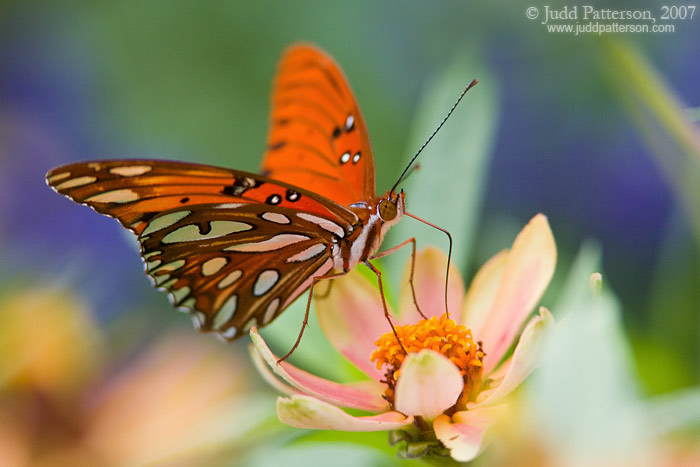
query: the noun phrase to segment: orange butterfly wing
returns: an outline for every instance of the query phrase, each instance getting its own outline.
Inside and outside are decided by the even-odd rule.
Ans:
[[[349,223],[356,222],[357,218],[344,207],[320,198],[313,193],[255,174],[207,165],[161,160],[100,160],[70,164],[53,169],[47,175],[47,183],[58,192],[78,203],[88,205],[100,213],[118,219],[123,226],[139,235],[154,216],[172,209],[206,204],[235,203],[267,204],[269,208],[286,207]]]
[[[278,316],[295,298],[309,287],[312,275],[325,275],[333,266],[331,255],[332,245],[350,231],[358,219],[349,209],[301,189],[254,174],[204,165],[166,161],[140,160],[119,160],[75,163],[50,170],[46,180],[52,188],[76,202],[90,206],[98,212],[115,218],[137,235],[148,274],[156,287],[167,290],[174,305],[189,310],[198,328],[204,331],[215,331],[228,340],[244,335],[253,325],[264,326]]]
[[[306,45],[295,45],[286,52],[280,63],[272,94],[272,110],[267,150],[262,165],[263,173],[267,176],[311,191],[346,206],[359,201],[368,201],[375,197],[374,165],[372,152],[364,120],[346,80],[336,63],[327,55],[314,47]]]

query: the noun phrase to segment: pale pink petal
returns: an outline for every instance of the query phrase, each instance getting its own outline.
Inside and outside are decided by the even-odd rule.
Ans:
[[[333,280],[328,297],[315,299],[314,302],[320,326],[331,343],[347,358],[357,367],[373,379],[377,381],[383,377],[383,372],[377,369],[375,364],[370,361],[370,356],[376,349],[374,342],[383,334],[391,331],[391,327],[385,317],[382,301],[376,285],[361,275],[359,271],[354,270],[343,277]]]
[[[491,258],[481,267],[472,280],[468,290],[466,294],[460,316],[457,322],[464,325],[472,330],[472,335],[476,336],[480,336],[483,325],[490,312],[493,305],[508,258],[508,250],[503,250]]]
[[[546,308],[541,307],[539,316],[533,319],[527,324],[511,357],[507,362],[507,368],[501,382],[495,390],[478,399],[477,403],[474,407],[490,406],[499,401],[515,389],[537,366],[539,350],[542,336],[554,326],[554,320],[550,312]]]
[[[440,316],[445,313],[445,287],[447,256],[440,250],[434,247],[428,247],[416,253],[416,260],[413,282],[419,307],[424,315],[429,318],[433,316]],[[416,309],[409,282],[411,262],[409,256],[409,261],[405,269],[401,287],[400,304],[399,308],[400,312],[399,320],[401,324],[414,324],[422,318]],[[451,265],[449,275],[449,286],[447,290],[449,309],[453,317],[457,317],[461,308],[464,295],[464,286],[460,272],[455,266]]]
[[[250,335],[256,350],[272,370],[276,374],[289,384],[300,391],[331,403],[346,407],[378,412],[386,410],[388,406],[387,402],[382,398],[383,386],[376,382],[375,386],[376,392],[370,392],[364,387],[354,387],[337,383],[315,376],[292,365],[285,361],[277,363],[278,357],[273,354],[255,328],[252,328]]]
[[[432,350],[424,349],[417,353],[409,353],[401,367],[401,372],[395,387],[395,408],[402,413],[417,416],[421,416],[425,419],[431,420],[456,403],[464,387],[463,379],[457,366],[446,357]]]
[[[517,237],[508,256],[508,261],[492,308],[480,334],[475,336],[484,343],[484,347],[487,357],[484,362],[484,369],[486,373],[493,369],[508,349],[526,319],[546,288],[553,274],[556,261],[556,246],[545,215],[538,214],[526,225]]]
[[[261,354],[252,344],[249,348],[251,357],[255,367],[266,382],[281,393],[288,395],[300,394],[300,391],[280,380],[270,369],[263,358]]]
[[[496,406],[454,413],[451,420],[447,415],[441,415],[433,421],[433,427],[437,437],[450,451],[452,458],[460,462],[466,462],[475,458],[483,448],[483,438],[488,428],[494,424],[503,413],[503,406]]]
[[[312,397],[301,395],[295,395],[288,398],[279,397],[277,403],[277,411],[279,419],[284,423],[297,428],[348,431],[381,431],[398,429],[413,423],[413,418],[394,411],[382,413],[374,416],[365,416],[355,417],[332,405]]]

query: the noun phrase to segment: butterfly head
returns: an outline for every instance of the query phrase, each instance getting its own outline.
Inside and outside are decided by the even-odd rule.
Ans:
[[[402,190],[397,193],[392,190],[387,193],[379,202],[377,208],[378,213],[382,221],[386,224],[392,225],[400,219],[405,210],[405,206],[404,191]]]

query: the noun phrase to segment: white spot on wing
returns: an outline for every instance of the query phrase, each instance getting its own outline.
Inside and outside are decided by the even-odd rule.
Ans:
[[[274,316],[279,306],[280,302],[280,298],[275,298],[268,306],[266,310],[264,315],[262,324],[263,326],[269,323]]]
[[[322,244],[315,244],[300,252],[287,258],[286,261],[287,263],[294,262],[302,262],[312,258],[322,253],[326,250],[326,245]]]
[[[118,189],[94,195],[86,199],[87,202],[112,203],[125,203],[137,200],[139,196],[136,192],[130,189]]]
[[[172,295],[173,303],[177,304],[181,302],[189,295],[191,291],[189,287],[186,286],[179,289],[175,290],[172,291]]]
[[[157,270],[162,271],[174,271],[181,268],[182,267],[186,264],[186,260],[182,259],[167,263],[159,267],[157,267]]]
[[[275,223],[280,224],[290,224],[291,220],[286,216],[284,214],[271,212],[264,212],[261,217],[265,220]]]
[[[210,227],[209,233],[201,234],[198,225],[192,224],[186,225],[175,230],[169,233],[162,238],[162,243],[177,243],[210,239],[228,235],[234,233],[250,230],[252,226],[243,222],[233,221],[212,221],[209,223]]]
[[[354,119],[353,115],[348,115],[347,119],[346,120],[345,127],[346,131],[348,131],[353,128],[354,124]]]
[[[241,270],[235,270],[227,274],[227,276],[222,279],[217,285],[218,289],[223,289],[235,283],[243,274]]]
[[[220,204],[212,205],[212,208],[219,209],[235,209],[240,207],[246,204],[247,203],[222,203]]]
[[[151,271],[158,267],[162,262],[160,259],[155,259],[157,260],[147,262],[146,266],[146,270],[150,272]]]
[[[215,329],[220,329],[222,325],[229,321],[234,314],[236,310],[237,304],[237,295],[233,294],[227,299],[216,314],[213,321],[212,327]]]
[[[217,273],[228,263],[228,258],[222,257],[217,257],[210,259],[203,263],[201,268],[203,276],[207,277]]]
[[[157,231],[175,224],[176,223],[191,214],[191,211],[187,210],[178,211],[157,217],[150,222],[145,230],[141,234],[141,236],[145,236]]]
[[[162,284],[163,285],[159,288],[165,289],[169,289],[176,283],[178,279],[176,278],[172,278],[172,279]]]
[[[194,309],[196,303],[196,299],[193,297],[189,298],[179,305],[179,308],[183,310],[184,311],[190,311]]]
[[[129,166],[115,167],[109,170],[110,173],[122,176],[128,177],[142,175],[152,170],[154,167],[147,165],[135,165],[133,166]]]
[[[206,319],[205,314],[199,311],[194,311],[191,316],[192,316],[192,319],[194,327],[199,330],[203,325]]]
[[[49,183],[53,183],[64,179],[70,177],[70,172],[63,172],[47,177]]]
[[[97,178],[93,176],[81,176],[83,177],[78,177],[64,182],[55,187],[57,188],[55,189],[60,190],[87,185],[96,182]]]
[[[171,277],[169,274],[161,274],[157,275],[154,275],[153,278],[156,285],[156,286],[160,286]]]
[[[306,213],[297,213],[296,216],[302,219],[315,224],[325,230],[334,234],[340,238],[344,237],[345,233],[344,229],[338,224],[330,220],[321,217]]]
[[[296,243],[311,239],[308,236],[299,234],[278,234],[266,240],[258,242],[235,245],[225,248],[224,251],[247,252],[264,252],[277,250]]]
[[[231,339],[236,336],[238,329],[234,326],[230,327],[224,331],[220,332],[221,336],[222,336],[227,339]]]
[[[153,251],[143,254],[143,258],[146,259],[148,259],[153,256],[162,254],[162,251]]]
[[[273,269],[269,269],[261,272],[258,276],[253,287],[253,295],[258,297],[263,295],[266,293],[278,282],[280,275],[278,271]]]

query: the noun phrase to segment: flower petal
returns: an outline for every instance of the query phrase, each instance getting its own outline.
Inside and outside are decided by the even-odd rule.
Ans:
[[[503,250],[489,259],[479,270],[472,280],[466,295],[460,317],[457,322],[466,326],[472,330],[473,335],[480,336],[483,325],[487,318],[495,300],[498,289],[507,263],[508,255],[508,250]]]
[[[381,299],[377,288],[368,280],[361,275],[359,271],[354,270],[343,277],[333,280],[328,297],[314,300],[319,323],[330,342],[347,358],[356,366],[374,380],[379,381],[383,376],[383,372],[377,369],[375,364],[371,362],[369,357],[376,348],[374,342],[383,334],[391,330],[390,326],[385,317]]]
[[[532,371],[537,366],[539,345],[545,332],[552,328],[554,324],[554,320],[550,312],[546,308],[541,307],[539,316],[531,320],[526,326],[514,351],[512,356],[508,362],[508,367],[501,382],[495,390],[489,393],[481,393],[486,397],[480,399],[474,407],[480,407],[494,404],[514,390]]]
[[[440,250],[434,247],[428,247],[416,253],[414,276],[413,282],[419,307],[424,315],[428,318],[435,316],[440,316],[445,313],[445,279],[447,256]],[[401,324],[418,322],[422,317],[417,312],[409,282],[411,263],[410,259],[405,269],[402,283],[399,308],[400,312],[399,320]],[[450,265],[449,276],[449,285],[447,290],[449,310],[456,315],[461,308],[464,295],[464,286],[460,272],[454,265]]]
[[[523,323],[543,293],[553,274],[556,261],[556,248],[552,234],[545,216],[539,213],[525,226],[515,240],[492,308],[479,336],[484,343],[484,349],[488,357],[484,363],[484,371],[487,373],[494,368],[508,349]]]
[[[279,397],[277,401],[277,411],[279,419],[284,423],[298,428],[349,431],[381,431],[398,429],[412,423],[414,418],[394,411],[382,413],[378,415],[356,417],[348,414],[335,406],[312,397],[301,395],[294,395],[288,398]]]
[[[388,403],[382,398],[383,386],[379,383],[372,384],[375,390],[371,391],[366,387],[350,386],[337,383],[315,376],[292,365],[285,361],[278,363],[278,357],[273,354],[255,328],[249,332],[255,349],[265,361],[272,371],[292,386],[306,394],[312,395],[333,404],[375,412],[387,410]]]
[[[475,458],[482,449],[483,437],[488,428],[501,416],[504,406],[497,406],[472,410],[457,412],[451,418],[443,414],[434,420],[433,427],[437,438],[450,450],[452,458],[461,462],[466,462]]]
[[[446,357],[432,350],[424,349],[417,353],[410,353],[402,365],[400,375],[396,384],[395,393],[395,408],[402,413],[418,416],[431,420],[456,403],[464,388],[464,383],[459,369]]]
[[[282,381],[277,377],[275,375],[267,365],[260,352],[252,345],[248,348],[255,367],[266,382],[281,393],[289,395],[299,394],[300,391]]]

